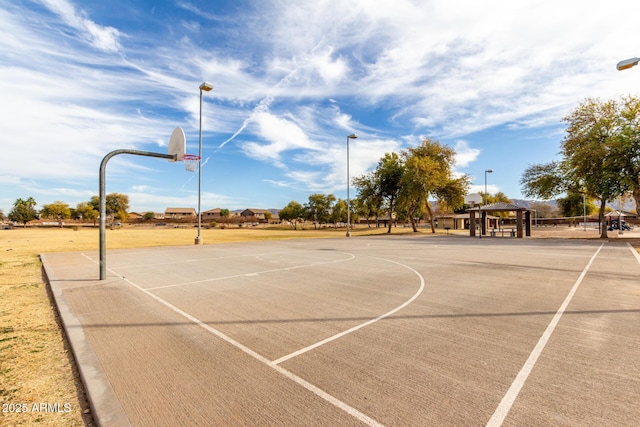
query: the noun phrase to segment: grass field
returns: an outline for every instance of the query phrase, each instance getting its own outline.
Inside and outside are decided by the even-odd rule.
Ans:
[[[56,319],[55,310],[48,295],[38,255],[44,253],[78,251],[98,251],[99,237],[97,228],[62,229],[58,228],[19,228],[11,230],[0,230],[0,351],[0,402],[2,406],[0,425],[12,425],[75,426],[90,425],[91,420],[87,404],[84,399],[71,355],[66,347],[65,340]],[[181,245],[193,245],[197,233],[195,228],[147,228],[126,227],[107,231],[107,249]],[[346,229],[298,230],[284,229],[245,228],[241,229],[202,229],[204,244],[222,244],[232,242],[302,238],[343,237]],[[353,236],[385,233],[387,229],[359,227],[351,231]],[[410,228],[393,228],[392,234],[412,233]],[[430,230],[421,229],[420,235],[431,235]],[[538,237],[568,237],[554,232],[553,236]],[[573,231],[573,237],[582,235]],[[16,410],[27,410],[20,414]],[[638,247],[638,241],[631,243]]]
[[[98,250],[99,233],[97,228],[80,228],[76,230],[69,228],[17,228],[12,230],[0,230],[0,360],[0,402],[2,406],[0,425],[84,426],[91,422],[88,408],[75,372],[71,354],[67,348],[48,294],[38,256],[43,253]],[[145,228],[126,227],[107,231],[107,249],[179,245],[192,245],[197,234],[195,228]],[[280,239],[337,237],[344,236],[345,229],[302,230],[249,228],[245,229],[201,229],[204,244]],[[385,228],[356,228],[352,234],[384,234]],[[396,228],[392,234],[409,233],[411,228]]]

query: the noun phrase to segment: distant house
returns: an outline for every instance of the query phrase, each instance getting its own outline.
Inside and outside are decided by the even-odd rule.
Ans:
[[[196,218],[197,214],[195,208],[167,208],[164,215],[165,219],[173,219],[192,218]]]
[[[141,214],[137,212],[130,212],[128,218],[128,219],[133,220],[138,220],[143,218],[143,214]]]
[[[202,219],[205,220],[210,220],[217,219],[221,218],[221,208],[214,208],[216,209],[212,209],[202,212]]]
[[[271,214],[272,213],[268,210],[264,209],[246,209],[240,213],[241,218],[242,217],[249,218],[255,218],[259,220],[266,220],[266,215],[267,213]]]

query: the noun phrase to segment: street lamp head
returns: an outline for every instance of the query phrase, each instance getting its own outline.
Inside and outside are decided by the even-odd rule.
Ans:
[[[491,169],[487,170],[485,170],[485,173],[493,173],[493,170]]]
[[[205,81],[199,87],[200,90],[205,91],[211,91],[213,88],[213,84],[210,83]]]
[[[352,134],[346,137],[349,139],[354,139],[358,138],[358,135],[356,134]]]
[[[616,66],[619,71],[631,68],[634,66],[638,65],[640,58],[636,57],[628,59],[619,62]]]

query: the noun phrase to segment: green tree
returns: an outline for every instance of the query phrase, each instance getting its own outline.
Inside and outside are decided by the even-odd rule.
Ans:
[[[619,104],[620,113],[620,126],[619,141],[622,154],[621,159],[624,174],[623,178],[631,188],[631,192],[635,201],[636,209],[636,213],[640,214],[640,98],[636,97],[628,96],[623,98]]]
[[[151,220],[155,218],[155,213],[150,211],[144,213],[143,218],[146,222],[147,221]]]
[[[8,216],[9,220],[21,223],[26,226],[27,223],[37,218],[37,213],[35,207],[37,204],[35,200],[31,197],[27,199],[23,199],[19,198],[14,202],[13,207]]]
[[[40,211],[40,218],[59,219],[67,219],[71,217],[71,212],[70,208],[68,204],[61,201],[55,201],[54,203],[48,204],[43,205]]]
[[[95,226],[95,222],[98,218],[99,214],[98,210],[95,209],[91,203],[87,202],[82,202],[77,204],[75,211],[76,211],[76,216],[82,220],[86,220],[93,221]]]
[[[532,202],[529,207],[529,209],[535,211],[534,218],[552,218],[555,213],[553,206],[548,203],[544,202]]]
[[[347,223],[347,205],[346,201],[342,199],[339,199],[333,204],[331,212],[329,216],[329,221],[334,224],[337,229],[337,224],[341,222],[343,223]]]
[[[583,216],[584,212],[589,215],[598,209],[597,208],[590,199],[583,197],[583,194],[569,191],[565,197],[556,200],[559,212],[563,217],[576,217]],[[583,202],[583,199],[586,199],[586,206]]]
[[[400,189],[397,200],[397,209],[398,213],[410,220],[414,232],[418,232],[416,220],[426,213],[429,218],[433,233],[435,233],[432,209],[428,201],[431,196],[454,208],[462,206],[469,184],[469,178],[465,176],[457,178],[453,177],[453,167],[455,163],[455,152],[452,148],[441,145],[438,141],[424,139],[420,145],[402,152],[402,164],[404,169],[400,182]]]
[[[603,224],[606,202],[614,199],[632,188],[630,180],[626,179],[623,138],[620,137],[621,129],[617,103],[613,101],[605,101],[589,98],[584,101],[562,120],[567,124],[566,134],[562,142],[561,150],[562,160],[544,165],[533,165],[526,169],[521,180],[524,195],[546,199],[570,191],[576,193],[584,190],[588,197],[600,200],[599,220]],[[607,227],[601,227],[601,238],[607,238]]]
[[[318,225],[329,222],[332,207],[336,199],[333,194],[326,195],[317,193],[309,196],[308,201],[305,205],[305,209],[307,216],[307,218],[313,222],[316,230]]]
[[[375,180],[379,192],[379,196],[383,199],[387,209],[389,218],[388,229],[387,233],[391,233],[392,221],[396,208],[395,204],[401,189],[402,181],[402,177],[404,173],[404,168],[400,157],[395,153],[386,153],[379,162],[376,171],[374,172]]]
[[[297,228],[297,223],[301,221],[304,215],[304,210],[303,206],[299,203],[295,201],[291,201],[289,204],[279,211],[279,216],[281,220],[290,222],[294,230],[298,229]]]
[[[352,183],[358,190],[358,194],[356,198],[351,200],[351,204],[355,211],[359,216],[364,217],[368,220],[372,217],[378,218],[382,214],[383,199],[377,191],[373,172],[359,177],[355,177],[352,181]],[[367,220],[369,229],[371,225]]]
[[[129,207],[129,199],[127,195],[118,193],[111,193],[106,195],[106,215],[110,216],[114,219],[123,221],[127,219]],[[89,203],[93,206],[95,210],[99,212],[99,196],[93,196]]]
[[[229,209],[221,209],[220,212],[220,216],[223,217],[229,217],[230,213]]]

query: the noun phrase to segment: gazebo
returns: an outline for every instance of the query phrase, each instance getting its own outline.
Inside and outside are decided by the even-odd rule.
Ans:
[[[481,218],[480,225],[481,230],[480,231],[481,235],[487,235],[486,222],[487,213],[504,212],[516,212],[516,238],[523,238],[523,229],[524,229],[526,236],[531,236],[531,218],[530,211],[526,208],[509,203],[501,202],[495,203],[468,210],[470,217],[470,226],[469,228],[471,237],[475,237],[476,233],[475,226],[474,227],[476,214],[477,212]]]

